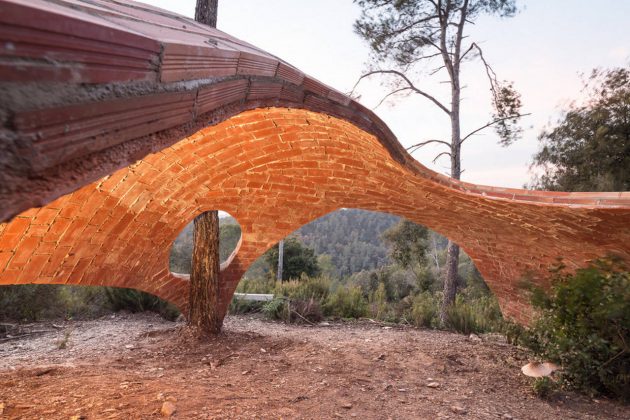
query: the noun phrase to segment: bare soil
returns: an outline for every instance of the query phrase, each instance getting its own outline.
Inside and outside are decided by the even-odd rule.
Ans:
[[[506,419],[630,419],[630,407],[603,399],[594,399],[569,393],[558,394],[548,401],[537,398],[531,392],[531,380],[520,373],[520,367],[528,361],[528,353],[508,344],[499,336],[468,337],[451,333],[382,325],[367,321],[311,326],[300,326],[269,322],[250,316],[227,317],[224,334],[208,342],[200,343],[190,338],[183,324],[169,322],[151,314],[109,316],[98,320],[38,324],[30,328],[42,332],[0,343],[0,418],[21,419],[160,419],[163,403],[176,408],[173,419],[284,418],[433,419],[437,418]]]

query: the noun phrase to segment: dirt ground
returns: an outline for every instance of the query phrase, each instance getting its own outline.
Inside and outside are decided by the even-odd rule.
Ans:
[[[630,407],[605,400],[596,400],[572,394],[557,395],[552,401],[540,400],[531,394],[530,380],[522,375],[519,368],[529,360],[526,352],[504,343],[499,336],[468,337],[451,333],[385,326],[367,321],[355,323],[327,323],[315,326],[298,326],[264,321],[250,316],[227,317],[224,335],[202,345],[189,338],[182,324],[165,321],[153,314],[107,316],[99,320],[36,324],[30,330],[43,331],[20,339],[0,342],[0,419],[143,419],[160,418],[163,405],[176,409],[173,418],[188,419],[266,418],[307,419],[351,418],[372,419],[433,419],[437,418],[506,419],[630,419]]]

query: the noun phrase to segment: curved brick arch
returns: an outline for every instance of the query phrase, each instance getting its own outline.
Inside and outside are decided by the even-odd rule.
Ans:
[[[1,283],[22,283],[35,282],[110,285],[132,287],[154,293],[185,308],[187,297],[187,279],[169,273],[168,260],[171,243],[184,226],[199,213],[211,209],[224,209],[237,219],[243,231],[238,251],[221,276],[225,309],[242,274],[266,249],[302,225],[335,209],[351,207],[397,214],[441,232],[460,244],[475,262],[506,313],[522,320],[526,309],[516,286],[525,271],[533,272],[543,282],[548,265],[561,255],[571,267],[581,266],[589,260],[611,251],[628,258],[630,211],[626,208],[547,204],[495,198],[457,190],[431,181],[392,159],[389,152],[377,138],[343,120],[310,111],[281,108],[267,108],[245,112],[198,133],[38,209],[28,210],[0,228]]]
[[[516,282],[529,271],[543,284],[547,266],[561,256],[573,268],[611,251],[630,261],[630,194],[537,192],[480,186],[457,181],[428,170],[408,155],[385,124],[373,112],[272,55],[220,31],[151,6],[113,0],[0,0],[0,99],[0,221],[9,221],[0,225],[0,284],[35,282],[120,285],[149,291],[185,307],[187,296],[187,281],[168,272],[168,253],[177,233],[201,210],[224,209],[236,217],[244,231],[239,250],[222,274],[224,311],[239,278],[249,264],[269,246],[310,220],[345,206],[397,214],[441,232],[462,245],[475,262],[507,313],[523,320],[527,307],[517,294]]]

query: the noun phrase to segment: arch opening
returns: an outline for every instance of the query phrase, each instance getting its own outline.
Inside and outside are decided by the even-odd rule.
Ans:
[[[344,208],[329,213],[301,227],[284,238],[284,254],[281,278],[278,274],[280,261],[278,244],[274,245],[252,264],[236,288],[239,293],[272,293],[290,303],[290,307],[279,302],[281,309],[274,305],[244,304],[235,299],[230,309],[235,313],[265,308],[265,312],[272,317],[281,317],[294,321],[320,321],[325,317],[358,318],[365,317],[387,321],[410,323],[420,327],[437,327],[445,267],[447,238],[423,226],[389,213]],[[471,258],[462,250],[458,273],[458,300],[449,313],[449,327],[462,333],[485,332],[500,328],[502,317],[498,302]]]
[[[241,226],[236,219],[230,213],[219,210],[219,258],[222,271],[226,269],[238,252],[242,238],[242,231]],[[169,266],[170,272],[176,275],[189,275],[191,271],[191,260],[193,248],[194,218],[181,231],[171,245],[169,256]]]

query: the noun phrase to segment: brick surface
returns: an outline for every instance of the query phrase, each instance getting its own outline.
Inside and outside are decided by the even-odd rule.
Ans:
[[[188,280],[168,271],[168,256],[173,239],[200,211],[225,209],[239,220],[244,232],[236,252],[222,270],[223,311],[227,309],[234,288],[247,267],[270,246],[303,224],[339,208],[359,208],[396,214],[427,226],[458,242],[471,256],[508,315],[526,321],[528,309],[517,284],[525,273],[544,286],[548,277],[547,268],[560,256],[571,269],[611,252],[630,260],[630,192],[590,193],[543,192],[483,186],[457,181],[425,168],[408,155],[389,128],[372,111],[257,47],[217,30],[157,8],[132,1],[94,0],[37,1],[0,0],[0,80],[4,87],[0,110],[4,145],[0,168],[0,243],[0,284],[38,282],[126,286],[152,292],[185,308],[188,296]]]
[[[185,224],[201,212],[212,209],[226,210],[238,220],[243,231],[241,241],[229,263],[221,268],[224,311],[239,280],[250,264],[272,245],[307,222],[339,208],[359,208],[396,214],[427,226],[458,242],[474,261],[492,290],[496,293],[506,315],[525,321],[529,310],[517,285],[525,273],[544,286],[548,277],[547,268],[561,256],[570,268],[576,268],[610,252],[630,260],[630,207],[601,205],[601,200],[622,200],[620,193],[594,194],[539,193],[502,189],[480,191],[469,184],[459,190],[425,178],[426,169],[402,166],[393,161],[390,152],[376,137],[343,120],[310,111],[282,108],[267,108],[245,112],[184,139],[174,145],[71,193],[36,211],[27,211],[0,228],[0,281],[5,284],[44,281],[75,284],[106,284],[137,288],[162,296],[185,308],[188,296],[186,278],[168,272],[168,260],[171,244]],[[556,198],[571,204],[556,204]]]

